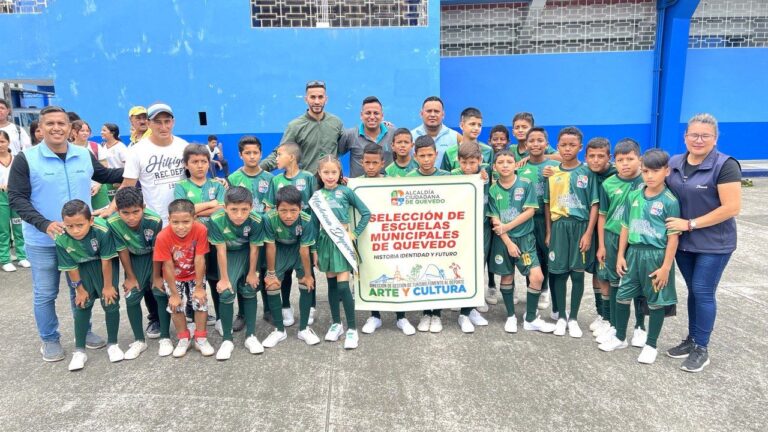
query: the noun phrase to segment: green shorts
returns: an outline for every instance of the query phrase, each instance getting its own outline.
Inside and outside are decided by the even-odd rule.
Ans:
[[[245,298],[254,298],[258,292],[258,284],[255,288],[246,283],[246,278],[249,268],[249,261],[250,249],[247,247],[239,250],[227,250],[227,272],[232,289],[219,293],[220,302],[227,304],[232,304],[236,298],[236,294],[239,293]]]
[[[644,245],[630,245],[626,254],[627,272],[621,279],[617,294],[617,301],[627,301],[643,295],[647,299],[648,308],[655,309],[676,304],[677,300],[675,285],[675,264],[672,265],[667,286],[656,292],[653,288],[652,279],[648,276],[662,266],[666,250]]]
[[[548,267],[549,273],[556,274],[563,274],[572,271],[584,271],[589,268],[595,257],[595,245],[593,241],[588,251],[582,253],[579,249],[579,242],[586,230],[588,225],[588,221],[584,221],[566,218],[561,218],[552,223],[550,239],[550,244],[548,256]]]
[[[317,240],[317,251],[318,261],[317,266],[320,271],[334,273],[351,272],[353,269],[351,265],[347,260],[333,241],[323,229],[320,230]]]
[[[494,236],[491,248],[491,255],[489,261],[489,268],[492,273],[500,275],[513,275],[515,266],[521,274],[525,276],[529,274],[531,269],[540,266],[536,251],[536,242],[533,233],[529,233],[519,237],[510,237],[513,243],[517,245],[522,254],[517,258],[511,257],[508,252],[506,246],[499,236]]]
[[[138,287],[133,288],[125,297],[126,305],[131,306],[140,303],[143,296],[143,291],[151,291],[153,266],[152,253],[149,253],[144,255],[136,255],[130,254],[130,259],[133,270],[138,282]]]
[[[620,279],[619,275],[616,272],[616,266],[618,254],[619,239],[619,235],[606,230],[604,233],[605,253],[605,264],[599,264],[596,259],[595,262],[598,265],[597,274],[598,279],[609,282],[610,285],[615,287],[619,285]]]
[[[534,224],[534,229],[533,233],[535,238],[536,244],[537,255],[540,262],[547,259],[548,251],[548,247],[545,242],[546,238],[546,222],[543,214],[535,214],[533,218]]]
[[[87,291],[89,297],[88,300],[81,309],[88,309],[92,307],[97,298],[102,299],[101,304],[104,310],[108,312],[114,310],[119,310],[119,298],[120,290],[118,289],[119,277],[119,265],[113,259],[112,264],[112,284],[118,295],[117,300],[110,305],[106,305],[103,301],[102,297],[103,285],[103,276],[101,264],[101,260],[95,260],[79,264],[78,268],[82,283],[83,288]]]
[[[275,242],[276,249],[275,266],[275,272],[278,279],[282,282],[284,274],[290,270],[295,270],[297,278],[303,278],[305,271],[302,264],[300,253],[300,245],[298,242],[291,245],[283,244]]]

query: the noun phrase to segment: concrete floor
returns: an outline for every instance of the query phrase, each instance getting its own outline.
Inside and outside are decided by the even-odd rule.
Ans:
[[[660,355],[655,365],[643,366],[635,361],[640,349],[632,348],[613,353],[601,353],[586,331],[583,339],[521,332],[512,336],[503,332],[504,310],[501,302],[485,314],[492,324],[471,335],[463,335],[456,324],[456,311],[444,312],[444,333],[404,336],[394,326],[394,317],[385,313],[385,325],[372,336],[362,334],[359,349],[345,352],[340,342],[309,347],[296,339],[296,326],[289,328],[289,339],[261,356],[252,356],[242,347],[243,333],[235,334],[236,349],[230,362],[220,362],[191,351],[184,359],[158,358],[156,339],[139,359],[110,365],[105,350],[90,351],[87,367],[77,374],[66,371],[73,345],[72,319],[66,295],[61,295],[57,303],[67,360],[56,363],[41,362],[32,308],[30,271],[0,274],[0,289],[7,312],[0,314],[0,339],[6,344],[0,359],[1,430],[224,430],[459,430],[674,430],[758,430],[767,424],[762,410],[768,400],[767,285],[764,278],[768,260],[768,179],[755,179],[755,187],[744,189],[744,207],[739,222],[739,247],[726,270],[719,291],[719,313],[710,348],[711,364],[702,374],[688,374],[679,370],[680,361]],[[686,334],[687,316],[683,305],[678,316],[666,321],[659,342],[660,352],[676,344]],[[329,324],[328,306],[321,283],[316,331],[322,337]],[[594,301],[588,289],[579,320],[584,330],[594,318]],[[126,315],[122,313],[120,344],[124,350],[132,340]],[[94,330],[104,335],[103,312],[94,307]],[[258,336],[262,340],[272,328],[259,317]],[[687,290],[678,274],[679,299],[684,306]],[[360,311],[356,317],[361,325],[368,314]],[[217,347],[221,340],[215,332],[211,342]],[[408,313],[415,326],[419,314]],[[516,312],[521,318],[524,306],[519,304]]]

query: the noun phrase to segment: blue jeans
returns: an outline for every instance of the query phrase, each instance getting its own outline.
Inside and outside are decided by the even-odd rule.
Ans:
[[[689,336],[698,345],[707,347],[713,329],[717,311],[716,302],[716,290],[723,272],[731,256],[731,253],[723,254],[697,253],[678,251],[676,255],[676,263],[685,280],[688,290],[688,298],[687,307],[689,318]]]

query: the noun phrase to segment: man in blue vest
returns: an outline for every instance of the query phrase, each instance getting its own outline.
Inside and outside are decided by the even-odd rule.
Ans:
[[[14,158],[9,178],[8,191],[10,205],[23,220],[23,231],[29,260],[32,266],[34,314],[42,344],[41,353],[44,361],[59,361],[64,359],[65,355],[61,344],[55,305],[60,279],[53,237],[64,232],[60,214],[64,203],[73,199],[90,202],[91,179],[103,184],[122,183],[122,169],[109,169],[100,164],[88,149],[73,145],[68,142],[71,127],[67,112],[60,107],[50,106],[40,111],[40,127],[43,132],[43,141],[38,145],[25,150]],[[106,344],[103,339],[89,332],[87,343],[88,348],[100,348]],[[70,286],[70,299],[74,299],[74,289]]]

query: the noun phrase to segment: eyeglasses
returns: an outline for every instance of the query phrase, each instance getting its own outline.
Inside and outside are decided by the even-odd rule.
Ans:
[[[312,80],[314,81],[307,81],[305,89],[314,88],[326,88],[326,85],[324,81]]]
[[[701,134],[689,133],[691,134],[687,134],[684,136],[694,142],[699,140],[700,139],[703,141],[709,141],[715,138],[715,135],[711,134]]]

